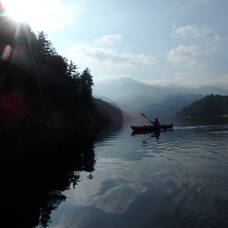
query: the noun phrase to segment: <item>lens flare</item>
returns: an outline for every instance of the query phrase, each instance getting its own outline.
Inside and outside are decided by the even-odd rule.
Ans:
[[[1,60],[8,61],[9,58],[12,51],[12,47],[8,45],[7,44],[1,56]]]
[[[18,22],[25,22],[29,24],[33,29],[37,30],[57,30],[65,25],[65,24],[70,22],[74,16],[75,12],[72,12],[72,7],[66,5],[60,0],[27,0],[1,0],[3,6],[7,11],[8,15],[13,19]]]

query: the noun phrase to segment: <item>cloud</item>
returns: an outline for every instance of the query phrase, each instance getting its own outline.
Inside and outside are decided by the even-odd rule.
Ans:
[[[192,80],[194,79],[191,77],[181,76],[177,76],[170,79],[163,79],[149,82],[153,85],[158,85],[168,87],[174,87],[172,86],[178,87],[195,88],[202,86],[203,86],[202,82],[196,79]]]
[[[167,57],[167,60],[173,64],[180,64],[184,63],[190,66],[193,65],[195,65],[197,62],[197,57],[202,54],[198,49],[196,46],[189,46],[179,45],[178,48],[170,50]]]
[[[106,81],[119,79],[124,78],[131,78],[131,79],[133,78],[126,74],[118,75],[120,74],[111,74],[109,75],[103,76],[94,78],[94,81],[98,82],[101,81]]]
[[[220,38],[220,36],[214,33],[213,32],[211,28],[206,27],[200,28],[196,26],[189,25],[180,27],[176,27],[175,23],[174,25],[173,23],[174,30],[171,34],[173,37],[178,38],[190,37],[197,38],[203,38],[205,37],[211,39],[219,40]]]
[[[195,77],[193,73],[191,72],[182,72],[174,74],[174,77],[170,78],[165,78],[150,80],[139,80],[147,84],[158,86],[165,86],[169,87],[176,86],[182,86],[188,88],[197,88],[207,86],[216,86],[223,89],[227,90],[228,86],[228,73],[223,75],[218,76],[214,79],[209,77],[204,77],[203,81],[201,77]]]
[[[113,34],[115,35],[106,35],[102,36],[99,38],[95,40],[94,41],[95,44],[109,44],[109,45],[111,44],[118,43],[122,42],[122,36],[118,34]]]
[[[196,87],[207,86],[214,86],[227,90],[228,88],[228,74],[223,74],[225,75],[220,75],[219,77],[219,75],[215,78],[208,77],[206,80],[202,80],[201,76],[200,78],[195,78],[193,83],[190,78],[188,79],[189,83],[188,81],[189,85],[191,83],[196,89]]]
[[[209,80],[208,83],[211,83],[209,84],[217,86],[226,90],[228,90],[228,73],[220,76],[217,76],[216,79]]]
[[[147,64],[145,65],[151,64],[155,62],[155,58],[154,57],[142,54],[136,55],[125,53],[118,53],[113,50],[114,49],[106,48],[101,48],[93,47],[86,45],[82,44],[75,47],[71,48],[70,53],[69,55],[78,62],[80,61],[88,64],[89,65],[94,64],[98,66],[99,65],[104,68],[134,68],[141,64]]]

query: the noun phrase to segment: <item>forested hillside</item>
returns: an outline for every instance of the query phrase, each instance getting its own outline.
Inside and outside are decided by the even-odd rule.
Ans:
[[[59,55],[53,46],[51,41],[47,39],[47,35],[42,31],[35,35],[29,25],[15,22],[5,14],[0,17],[0,29],[1,33],[0,40],[0,124],[5,126],[18,124],[24,126],[36,125],[49,126],[56,126],[83,125],[91,123],[112,121],[109,118],[98,112],[94,103],[92,94],[93,78],[88,67],[80,73],[76,64],[66,58]],[[118,118],[122,119],[121,111],[117,110]]]
[[[185,107],[179,112],[177,114],[178,117],[215,117],[228,115],[228,96],[224,96],[211,94],[212,95],[208,95],[202,99],[194,102],[190,105]]]

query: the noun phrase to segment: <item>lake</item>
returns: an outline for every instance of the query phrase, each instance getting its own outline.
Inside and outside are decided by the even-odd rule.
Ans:
[[[110,125],[99,132],[80,137],[72,132],[66,134],[62,132],[58,134],[51,132],[47,134],[37,133],[39,137],[31,137],[29,146],[26,144],[28,135],[12,146],[11,140],[4,142],[12,147],[10,152],[14,156],[2,155],[5,162],[1,171],[8,169],[3,178],[4,182],[6,199],[5,205],[10,200],[12,218],[18,219],[18,227],[40,227],[47,225],[51,228],[94,228],[98,227],[119,228],[172,228],[180,227],[193,228],[228,227],[228,119],[174,120],[165,120],[164,123],[174,123],[173,130],[161,131],[159,136],[152,133],[132,135],[131,125],[149,124],[142,118],[121,125]],[[48,151],[45,156],[41,156],[40,151]],[[25,148],[21,154],[21,148]],[[7,215],[9,210],[5,210]],[[10,225],[12,221],[8,221]]]

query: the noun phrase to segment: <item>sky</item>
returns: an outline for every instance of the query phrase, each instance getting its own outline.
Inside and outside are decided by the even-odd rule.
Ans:
[[[192,88],[204,86],[217,86],[224,89],[228,89],[228,28],[227,24],[228,18],[228,0],[222,0],[107,0],[41,0],[37,1],[29,0],[2,0],[15,17],[18,12],[23,12],[24,18],[30,25],[35,33],[42,30],[47,34],[59,54],[73,61],[79,68],[80,73],[87,67],[90,69],[95,83],[101,80],[123,77],[130,77],[146,83],[167,86],[174,85]]]

